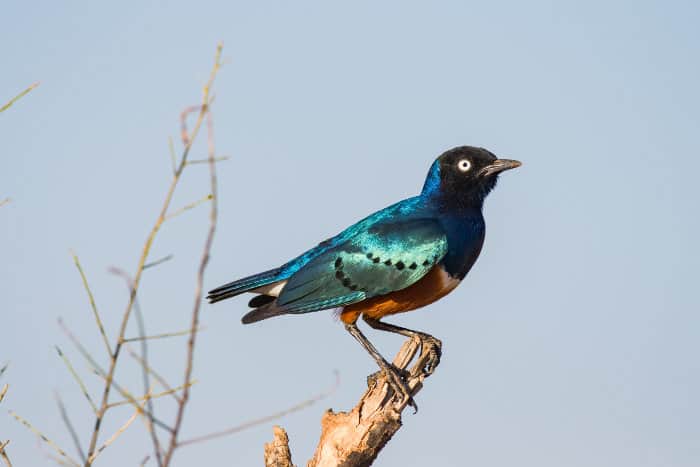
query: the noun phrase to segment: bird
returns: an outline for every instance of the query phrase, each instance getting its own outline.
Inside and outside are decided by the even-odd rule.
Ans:
[[[454,290],[466,276],[480,255],[485,237],[485,223],[482,211],[485,198],[495,188],[501,172],[521,166],[519,161],[499,158],[483,147],[459,146],[446,151],[436,158],[430,167],[420,194],[400,201],[370,215],[279,267],[227,283],[210,291],[207,297],[211,304],[248,292],[256,294],[247,304],[252,309],[242,317],[242,323],[249,324],[281,315],[296,315],[335,309],[346,329],[374,359],[396,396],[417,409],[405,380],[399,370],[387,361],[356,325],[360,315],[371,328],[419,339],[423,353],[429,356],[423,370],[429,376],[441,361],[442,342],[429,334],[401,327],[381,320],[386,316],[414,310],[429,305]]]

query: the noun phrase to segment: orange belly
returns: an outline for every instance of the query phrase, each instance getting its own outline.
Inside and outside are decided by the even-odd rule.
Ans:
[[[344,307],[340,314],[340,319],[347,324],[354,323],[361,314],[371,318],[378,319],[384,316],[413,310],[427,305],[443,297],[455,288],[460,281],[449,276],[441,266],[436,266],[417,282],[403,290],[372,298]]]

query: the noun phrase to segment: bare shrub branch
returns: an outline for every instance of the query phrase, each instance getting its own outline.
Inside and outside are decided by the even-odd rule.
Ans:
[[[218,44],[213,67],[203,89],[201,103],[187,108],[180,115],[180,137],[183,147],[180,156],[176,156],[172,138],[169,143],[173,174],[156,218],[149,230],[140,252],[133,276],[117,268],[110,268],[110,272],[122,276],[128,287],[128,299],[125,308],[120,316],[115,339],[110,341],[87,277],[77,255],[71,253],[89,301],[92,314],[108,357],[106,361],[93,355],[59,318],[59,326],[85,360],[94,374],[102,379],[101,396],[95,397],[89,393],[87,386],[65,353],[57,346],[57,352],[86,399],[95,417],[95,422],[90,431],[87,446],[82,446],[66,407],[57,392],[55,395],[61,418],[75,446],[80,463],[17,413],[11,412],[12,416],[39,437],[51,450],[49,457],[61,465],[91,467],[106,449],[114,444],[138,417],[142,418],[152,441],[153,452],[143,458],[142,465],[152,459],[161,467],[170,466],[175,453],[180,447],[230,435],[303,409],[327,397],[336,390],[339,380],[337,373],[335,383],[331,389],[282,411],[220,431],[185,440],[180,439],[193,380],[195,351],[199,334],[204,280],[217,227],[218,203],[216,168],[219,162],[228,160],[228,156],[217,156],[215,150],[213,120],[211,108],[214,99],[211,88],[222,65],[222,45]],[[206,234],[196,272],[193,298],[194,302],[189,315],[189,326],[186,330],[148,335],[139,301],[141,280],[146,269],[155,267],[171,259],[172,255],[150,260],[152,248],[161,229],[167,221],[209,201],[209,215]],[[184,372],[181,384],[173,388],[153,367],[149,359],[149,342],[173,337],[187,336]],[[175,192],[181,181],[186,166],[206,163],[209,168],[208,196],[176,209],[172,207]],[[124,349],[138,362],[141,369],[143,394],[116,382],[117,367]],[[109,410],[125,405],[132,405],[134,412],[108,439],[103,439],[102,426]],[[166,423],[155,416],[154,400],[171,395],[176,404],[175,416]],[[207,160],[191,160],[190,154],[197,137],[206,128],[207,137]],[[269,449],[282,452],[289,441],[281,428],[276,434],[277,441]],[[12,467],[5,448],[10,441],[0,442],[0,457],[6,465]],[[133,313],[138,327],[138,336],[126,337]],[[161,392],[154,392],[151,380],[164,388]],[[139,343],[140,354],[130,348],[128,343]],[[33,88],[31,87],[3,108],[7,108]],[[0,403],[8,389],[6,384],[0,393]],[[187,128],[189,118],[195,119],[191,131]],[[115,400],[115,392],[120,393],[124,400]],[[287,447],[289,462],[291,467],[291,455]],[[0,368],[1,377],[7,366]],[[1,207],[10,199],[0,202]]]
[[[209,260],[217,225],[218,207],[218,196],[214,141],[213,122],[209,106],[210,99],[209,95],[211,86],[221,65],[222,44],[219,44],[214,64],[208,84],[204,87],[202,108],[197,125],[201,124],[202,112],[206,110],[207,137],[210,175],[210,189],[211,197],[209,221],[209,228],[203,250],[197,275],[193,309],[187,351],[187,358],[183,381],[186,385],[192,378],[194,359],[194,354],[202,300],[204,276]],[[178,437],[184,416],[184,412],[190,396],[190,386],[185,386],[183,390],[176,414],[174,429],[163,459],[163,466],[169,466],[175,451],[178,446]],[[182,122],[182,140],[189,145],[191,140],[186,127],[186,113],[183,113]]]
[[[40,82],[35,82],[16,96],[9,101],[0,108],[0,113],[1,113],[8,109],[16,102],[34,89],[40,85]]]
[[[134,298],[134,305],[135,315],[137,319],[137,324],[140,336],[145,338],[140,343],[141,351],[141,356],[137,361],[142,362],[141,369],[144,393],[150,393],[151,383],[150,377],[153,372],[149,371],[150,367],[148,363],[149,354],[148,347],[145,337],[146,333],[145,322],[138,298]],[[146,399],[146,428],[150,435],[156,461],[158,466],[162,466],[162,460],[160,440],[158,434],[154,428],[155,420],[155,409],[152,398]],[[122,277],[131,293],[134,285],[132,280],[126,272],[116,267],[111,267],[109,272]],[[160,264],[173,256],[171,255],[164,259],[158,260],[156,263]],[[130,354],[135,355],[133,351],[127,347]],[[148,264],[143,266],[145,270],[149,266]],[[165,389],[171,391],[170,386]],[[158,264],[150,263],[154,266]],[[175,394],[175,390],[171,393]]]
[[[215,62],[208,81],[203,90],[202,104],[197,107],[198,116],[192,131],[189,135],[183,123],[182,138],[184,145],[183,151],[174,173],[159,214],[144,243],[133,280],[128,302],[122,318],[113,352],[110,357],[109,367],[106,373],[104,387],[88,449],[86,467],[90,467],[94,453],[97,448],[97,443],[103,419],[109,407],[109,398],[121,350],[124,344],[125,334],[132,312],[140,284],[143,272],[154,241],[167,216],[175,190],[178,185],[186,165],[193,144],[209,112],[211,100],[210,91],[212,85],[221,65],[220,61],[222,49],[222,45],[218,44],[216,53]],[[198,285],[196,293],[197,302],[193,314],[193,324],[188,349],[190,356],[188,361],[181,405],[179,407],[173,436],[163,464],[167,466],[176,443],[176,435],[182,423],[182,417],[189,393],[189,384],[192,365],[191,361],[196,333],[201,295],[201,284],[203,272],[207,262],[203,260],[198,276]],[[213,237],[214,228],[210,227],[204,257],[208,260],[209,250]],[[216,206],[215,198],[212,202],[212,218],[215,222]],[[213,184],[211,193],[216,197],[215,175],[212,175]],[[191,109],[186,109],[183,113],[183,122],[189,113]]]

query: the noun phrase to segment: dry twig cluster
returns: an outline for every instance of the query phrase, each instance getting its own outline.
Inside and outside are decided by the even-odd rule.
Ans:
[[[247,428],[267,422],[312,405],[335,391],[338,382],[329,390],[282,411],[221,430],[188,439],[180,439],[191,388],[197,382],[192,379],[194,356],[198,334],[201,330],[200,321],[204,276],[208,264],[217,223],[217,185],[216,164],[229,158],[217,157],[214,144],[211,106],[213,101],[212,86],[221,67],[222,45],[218,44],[214,64],[204,88],[201,103],[187,108],[180,115],[180,137],[183,147],[181,155],[177,157],[172,139],[169,144],[173,173],[162,206],[141,250],[136,270],[133,276],[116,267],[109,268],[110,272],[124,279],[128,289],[128,302],[122,315],[116,338],[110,341],[87,277],[77,256],[73,253],[73,259],[89,301],[92,316],[96,324],[108,361],[106,368],[99,363],[99,357],[94,356],[60,318],[58,325],[95,374],[103,380],[101,396],[98,400],[93,398],[81,376],[62,349],[56,345],[56,351],[83,394],[95,418],[86,450],[83,445],[60,395],[56,392],[55,397],[64,426],[74,445],[75,455],[70,454],[20,415],[11,411],[11,415],[30,430],[52,450],[49,456],[60,465],[89,467],[140,417],[144,421],[152,443],[152,453],[143,458],[141,466],[153,461],[160,467],[170,466],[174,456],[179,448],[237,433]],[[189,326],[186,330],[147,335],[138,299],[142,275],[145,271],[171,259],[172,255],[150,261],[150,253],[158,234],[167,221],[204,203],[210,203],[209,224],[197,271]],[[181,384],[174,387],[154,368],[149,359],[148,342],[187,335],[187,351]],[[204,163],[209,166],[209,195],[175,210],[171,209],[172,199],[187,166]],[[143,394],[139,396],[114,379],[125,350],[138,364],[142,373]],[[131,405],[134,411],[113,434],[103,440],[102,426],[106,416],[113,408]],[[177,404],[173,422],[169,423],[156,416],[154,400],[167,396],[172,397]],[[207,133],[207,158],[203,160],[189,159],[190,152],[202,129]],[[130,338],[126,333],[133,314],[136,319],[139,334]],[[11,467],[5,448],[8,442],[0,442],[0,458]],[[33,85],[0,109],[4,110],[33,89]],[[190,131],[187,123],[192,115],[196,116],[194,125]],[[113,401],[113,391],[118,392],[122,399]],[[138,352],[129,346],[133,343],[141,346]],[[0,402],[7,390],[6,386],[0,394]],[[156,391],[156,383],[162,390]]]
[[[172,178],[159,214],[146,239],[133,277],[116,268],[111,271],[126,278],[129,289],[129,298],[115,339],[110,342],[86,276],[77,256],[73,257],[88,297],[92,313],[109,359],[106,370],[60,319],[59,325],[92,369],[103,381],[102,395],[97,402],[93,399],[81,377],[63,351],[56,346],[58,354],[77,383],[95,417],[94,427],[91,432],[87,449],[84,450],[60,396],[56,393],[56,400],[65,426],[72,438],[79,461],[74,458],[18,414],[11,412],[14,417],[41,438],[56,454],[55,460],[63,465],[90,467],[105,449],[112,445],[139,416],[145,420],[153,445],[153,457],[159,466],[169,466],[180,443],[179,436],[191,388],[195,346],[198,333],[204,275],[207,266],[216,228],[217,212],[217,192],[216,163],[221,160],[215,153],[211,112],[211,89],[221,65],[222,45],[218,45],[214,65],[204,89],[201,104],[184,109],[181,115],[181,138],[183,146],[182,154],[174,165]],[[152,246],[160,230],[166,221],[200,204],[196,202],[171,212],[171,202],[184,171],[190,164],[189,155],[200,130],[206,127],[208,147],[207,163],[210,171],[210,193],[202,200],[210,203],[209,226],[197,273],[190,327],[185,331],[146,336],[137,298],[143,272],[169,258],[148,262]],[[188,335],[187,354],[182,384],[173,388],[149,364],[147,353],[147,341],[161,338]],[[144,391],[143,396],[137,396],[115,381],[115,373],[125,349],[134,357],[142,368]],[[132,405],[134,412],[112,435],[101,441],[103,421],[110,410],[121,405]],[[153,399],[170,395],[177,401],[176,417],[172,424],[165,423],[155,416]],[[139,337],[127,337],[126,333],[132,314],[136,314],[140,333]],[[127,347],[129,342],[140,342],[141,355]],[[188,131],[187,120],[193,113],[197,116],[192,130]],[[30,87],[1,109],[4,110],[34,87]],[[122,395],[123,400],[111,401],[112,390]],[[155,392],[152,379],[163,387],[163,391]]]

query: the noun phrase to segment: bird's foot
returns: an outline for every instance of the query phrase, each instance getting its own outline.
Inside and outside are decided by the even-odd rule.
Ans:
[[[384,379],[393,392],[393,396],[399,398],[400,404],[406,403],[414,409],[414,414],[417,413],[418,408],[411,394],[411,391],[405,379],[409,376],[409,372],[392,365],[388,365],[387,367],[367,376],[367,384],[370,389],[377,387],[381,379]]]
[[[386,373],[382,368],[374,373],[368,375],[366,379],[368,388],[372,388],[376,387],[379,381]],[[410,377],[410,373],[408,370],[399,368],[393,364],[389,364],[391,369],[399,375],[402,379],[406,380]]]
[[[424,376],[431,376],[440,362],[442,354],[442,342],[438,339],[427,334],[420,334],[421,344],[421,356],[427,355],[423,369]]]
[[[401,374],[406,372],[397,368],[392,365],[392,366],[384,368],[380,373],[383,373],[386,377],[387,382],[394,393],[394,397],[398,397],[401,405],[405,403],[414,409],[414,414],[418,412],[418,407],[411,394],[411,391],[406,381]]]

